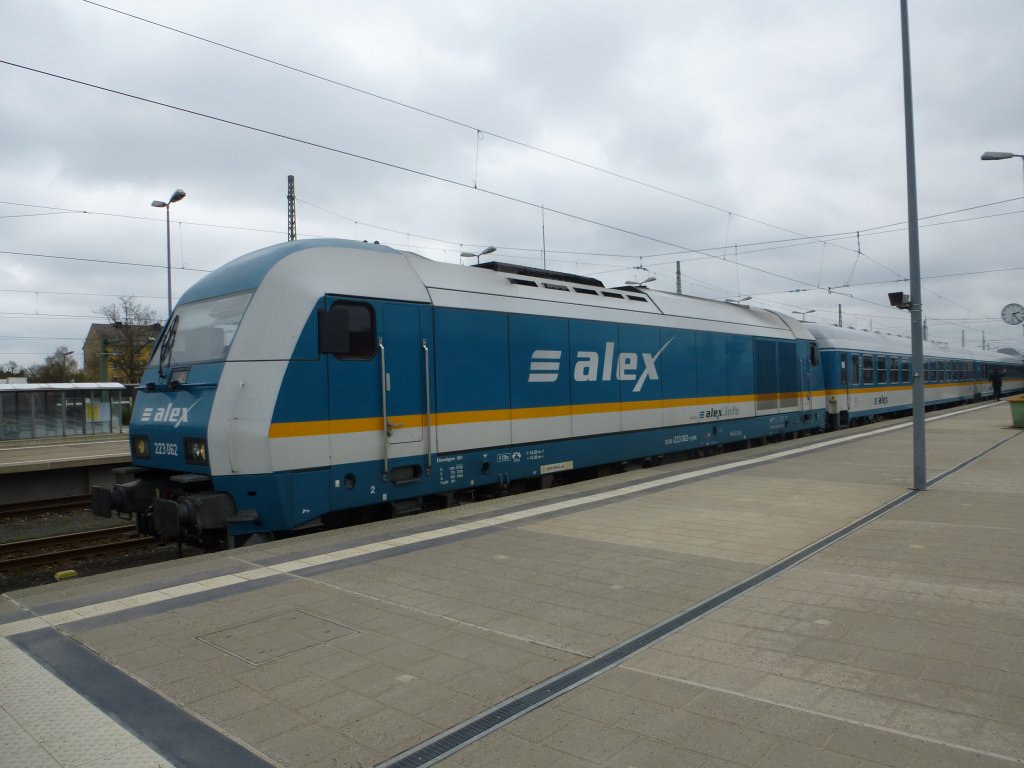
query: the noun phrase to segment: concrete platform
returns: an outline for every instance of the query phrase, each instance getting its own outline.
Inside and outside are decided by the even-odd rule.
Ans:
[[[109,487],[114,482],[113,469],[131,463],[128,435],[100,435],[58,439],[11,441],[0,444],[0,504],[8,504],[89,493],[93,484]]]
[[[16,766],[473,766],[703,766],[707,768],[1007,766],[1024,763],[1024,444],[1004,402],[933,415],[928,427],[929,491],[909,492],[912,452],[909,424],[892,423],[652,469],[445,511],[11,593],[0,602],[0,764]]]

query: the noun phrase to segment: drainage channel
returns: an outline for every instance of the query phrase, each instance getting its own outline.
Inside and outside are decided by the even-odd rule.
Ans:
[[[379,764],[376,768],[425,768],[456,752],[505,725],[629,659],[681,628],[803,561],[917,496],[923,491],[910,490],[856,520],[753,575],[588,660],[525,691],[405,752]],[[1001,441],[937,476],[928,485],[933,485],[962,470],[1016,437],[1020,432]]]

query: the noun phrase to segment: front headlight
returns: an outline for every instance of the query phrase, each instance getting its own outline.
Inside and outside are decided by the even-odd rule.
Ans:
[[[204,465],[208,465],[207,445],[205,439],[195,438],[185,438],[184,443],[185,457],[186,463]]]
[[[131,440],[131,449],[133,457],[140,459],[150,459],[150,449],[148,436],[142,435],[134,435]]]

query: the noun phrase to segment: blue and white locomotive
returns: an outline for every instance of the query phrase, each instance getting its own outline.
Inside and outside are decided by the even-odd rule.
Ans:
[[[268,540],[276,534],[344,519],[362,509],[384,505],[396,514],[418,510],[425,499],[533,478],[542,482],[558,472],[731,443],[822,430],[831,414],[819,341],[799,321],[766,310],[636,288],[609,288],[592,279],[507,265],[453,266],[375,244],[321,238],[289,242],[244,255],[204,277],[184,294],[159,340],[137,396],[130,429],[133,477],[109,490],[94,488],[94,511],[134,513],[143,532],[215,547]]]

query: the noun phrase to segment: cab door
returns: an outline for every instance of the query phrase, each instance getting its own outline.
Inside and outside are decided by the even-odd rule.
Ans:
[[[388,445],[423,443],[427,417],[426,380],[428,365],[424,353],[430,349],[428,327],[426,323],[421,324],[421,305],[378,302],[378,347],[382,385],[380,397],[382,414]]]
[[[332,506],[336,508],[387,501],[390,482],[411,482],[422,477],[424,460],[429,467],[432,431],[428,427],[431,397],[429,388],[432,363],[432,337],[429,305],[375,301],[328,295],[320,319],[321,350],[327,357]]]

